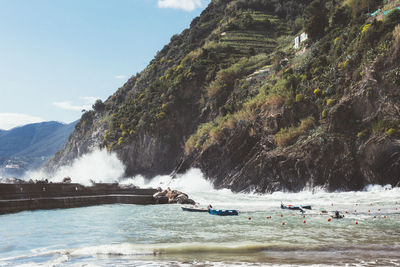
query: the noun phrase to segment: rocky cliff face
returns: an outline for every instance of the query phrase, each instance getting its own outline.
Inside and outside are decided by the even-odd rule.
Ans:
[[[399,86],[392,83],[386,83],[382,74],[394,68],[398,68],[398,63],[385,70],[377,70],[380,62],[372,62],[365,70],[365,76],[340,97],[325,118],[321,118],[317,125],[299,136],[291,145],[284,147],[277,147],[275,137],[279,129],[289,121],[295,121],[307,114],[318,117],[315,113],[318,109],[313,102],[301,107],[295,105],[293,110],[288,110],[286,106],[270,108],[265,112],[260,113],[256,120],[250,125],[236,129],[205,149],[192,154],[186,161],[178,167],[177,171],[182,172],[193,166],[201,168],[208,177],[215,177],[215,186],[229,188],[235,191],[246,191],[269,192],[284,190],[296,191],[317,186],[333,190],[360,190],[369,184],[400,185],[400,142],[398,132],[391,133],[391,127],[383,124],[397,123],[400,117],[399,108]],[[391,58],[395,60],[400,63],[400,58]],[[256,129],[253,135],[251,129]]]
[[[199,167],[214,183],[216,187],[228,187],[235,191],[272,192],[278,190],[299,191],[306,187],[320,186],[332,190],[358,190],[371,183],[399,185],[400,177],[400,25],[400,12],[394,11],[380,20],[370,17],[360,1],[347,1],[348,5],[337,2],[313,1],[266,1],[221,1],[213,1],[199,18],[195,19],[188,30],[171,38],[171,43],[162,49],[144,71],[131,79],[103,104],[84,115],[64,149],[58,153],[48,165],[54,168],[96,148],[103,147],[116,152],[127,167],[126,176],[141,174],[150,177],[160,174],[183,172],[192,167]],[[309,34],[309,39],[298,49],[293,49],[293,38],[305,29]],[[380,2],[374,1],[375,7],[385,9]]]

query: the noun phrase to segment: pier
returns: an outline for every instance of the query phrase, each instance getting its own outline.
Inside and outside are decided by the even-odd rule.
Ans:
[[[37,183],[35,184],[0,184],[0,214],[12,213],[29,210],[70,208],[109,204],[126,204],[149,205],[156,203],[152,195],[158,191],[154,189],[121,188],[118,184],[98,184],[88,187],[79,184],[49,183]]]

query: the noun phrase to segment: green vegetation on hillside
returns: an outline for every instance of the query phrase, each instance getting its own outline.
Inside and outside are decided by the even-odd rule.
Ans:
[[[174,111],[184,108],[189,105],[198,105],[199,110],[208,105],[213,111],[209,120],[240,110],[242,105],[237,103],[226,103],[238,82],[244,77],[265,66],[271,65],[275,59],[270,55],[278,45],[279,36],[288,36],[298,29],[302,11],[309,1],[285,1],[285,6],[279,0],[261,1],[232,1],[220,0],[214,1],[200,16],[192,21],[190,29],[184,31],[179,35],[175,35],[171,38],[171,42],[160,51],[145,70],[133,77],[121,88],[105,102],[105,111],[107,115],[103,118],[108,124],[108,129],[104,136],[104,145],[111,150],[126,143],[142,130],[151,131],[163,124],[168,124],[173,119]],[[248,102],[245,97],[238,100],[243,103]],[[194,87],[199,88],[200,91],[194,91]]]
[[[264,114],[273,108],[283,107],[293,114],[276,129],[275,142],[277,146],[286,146],[294,144],[299,136],[327,122],[340,108],[343,95],[351,93],[352,88],[368,75],[368,67],[371,61],[378,61],[388,54],[398,52],[400,48],[400,10],[395,10],[382,18],[369,17],[367,13],[392,3],[377,0],[315,1],[243,0],[214,0],[202,14],[192,22],[190,29],[172,37],[170,43],[159,52],[144,71],[133,77],[104,103],[96,103],[95,112],[106,112],[103,121],[108,124],[103,143],[110,150],[116,149],[130,142],[138,134],[144,131],[155,134],[164,127],[177,127],[180,112],[194,111],[193,118],[203,117],[197,121],[189,121],[188,129],[183,130],[186,154],[199,150],[203,151],[211,144],[222,141],[241,128],[256,134]],[[399,130],[398,122],[376,117],[372,122],[360,123],[354,118],[354,135],[361,136],[372,134],[395,133]],[[309,40],[302,44],[304,50],[296,51],[293,47],[293,38],[304,31],[308,32]],[[398,67],[389,69],[385,75],[387,81],[398,85],[400,81],[400,72]],[[83,116],[81,125],[94,116],[89,112]],[[385,121],[385,126],[376,126],[377,121]]]

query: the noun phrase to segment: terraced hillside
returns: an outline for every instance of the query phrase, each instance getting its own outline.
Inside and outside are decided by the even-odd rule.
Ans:
[[[104,103],[98,103],[94,111],[85,113],[67,145],[47,166],[54,168],[68,163],[74,158],[99,147],[117,152],[121,160],[126,164],[126,176],[140,174],[150,177],[160,174],[184,172],[193,167],[198,167],[219,187],[230,188],[235,191],[248,191],[269,192],[280,190],[298,191],[306,187],[320,186],[332,190],[358,190],[371,183],[397,185],[400,177],[400,71],[400,10],[396,10],[395,1],[362,0],[330,1],[228,0],[215,0],[191,23],[190,28],[171,38],[171,42],[160,51],[145,70],[132,78]],[[309,37],[298,50],[294,48],[294,37],[306,31]],[[379,9],[383,15],[372,15],[373,11]]]

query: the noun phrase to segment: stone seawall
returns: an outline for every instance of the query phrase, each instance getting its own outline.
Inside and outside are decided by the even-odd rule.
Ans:
[[[27,210],[48,209],[69,208],[108,204],[134,204],[143,205],[156,204],[153,195],[156,191],[155,189],[144,189],[120,188],[118,184],[97,184],[91,187],[86,187],[79,184],[0,184],[0,214],[4,214],[18,212]]]

